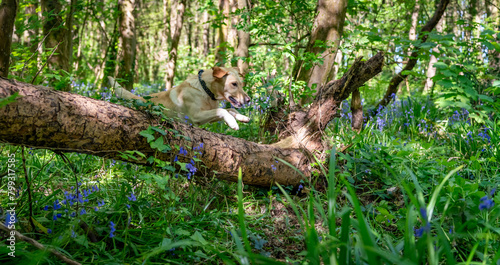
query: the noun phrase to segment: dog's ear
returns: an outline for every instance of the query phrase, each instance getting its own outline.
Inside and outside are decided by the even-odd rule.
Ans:
[[[217,66],[216,66],[212,68],[213,72],[213,76],[220,79],[221,78],[223,78],[226,74],[227,76],[228,72],[223,70],[223,69]]]

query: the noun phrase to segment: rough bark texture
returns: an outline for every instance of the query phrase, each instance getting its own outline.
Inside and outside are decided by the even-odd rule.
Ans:
[[[21,97],[15,102],[0,109],[0,141],[9,143],[53,150],[60,152],[80,152],[110,158],[123,160],[120,152],[138,150],[148,156],[154,156],[165,161],[173,161],[177,151],[163,153],[155,151],[139,133],[147,129],[149,125],[159,125],[158,120],[138,111],[118,105],[48,88],[0,78],[0,98],[6,97],[18,92]],[[203,142],[202,154],[198,156],[205,167],[198,166],[199,170],[196,174],[201,177],[214,175],[219,178],[231,181],[237,181],[238,168],[242,168],[244,184],[269,186],[276,182],[285,185],[298,185],[302,177],[293,169],[276,159],[282,159],[299,169],[308,178],[311,173],[310,165],[314,160],[309,154],[313,152],[322,152],[326,147],[321,144],[321,132],[336,115],[340,103],[365,82],[380,72],[383,65],[383,54],[379,53],[364,63],[360,57],[341,79],[329,82],[321,88],[322,93],[314,101],[309,110],[295,111],[288,116],[287,121],[288,134],[282,135],[283,140],[273,145],[264,145],[225,135],[213,133],[181,123],[171,121],[160,124],[166,131],[164,142],[172,146],[184,146],[188,151]],[[145,159],[140,158],[129,162],[146,164]],[[187,162],[193,154],[192,152],[179,160]]]
[[[36,10],[37,10],[38,6],[38,1],[36,1],[28,4],[25,8],[25,13],[27,20],[26,24],[27,27],[25,39],[27,40],[27,44],[30,48],[30,52],[33,53],[37,50],[38,46],[38,43],[39,27],[33,25],[38,25],[38,14]]]
[[[437,62],[437,58],[435,54],[439,54],[439,46],[435,46],[432,50],[428,67],[426,74],[426,79],[425,84],[423,88],[424,93],[429,93],[433,87],[434,83],[432,79],[435,75],[436,73],[436,69],[433,65]],[[436,30],[439,34],[443,32],[443,26],[444,18],[441,18],[436,26]]]
[[[138,150],[148,156],[154,156],[165,161],[173,161],[177,151],[166,153],[158,153],[152,149],[140,132],[147,129],[149,125],[158,125],[157,121],[140,112],[118,105],[48,88],[0,78],[0,98],[9,96],[17,92],[23,97],[0,109],[0,141],[10,143],[62,152],[80,152],[110,158],[124,160],[120,156],[120,152]],[[201,143],[205,144],[199,157],[207,168],[199,167],[198,175],[211,177],[213,171],[216,177],[231,181],[237,181],[238,168],[242,167],[244,184],[268,186],[276,181],[284,185],[298,185],[300,177],[294,170],[282,163],[276,163],[276,158],[281,158],[302,169],[307,161],[299,149],[285,149],[254,143],[230,136],[208,132],[202,129],[175,122],[161,124],[169,130],[165,140],[170,146],[178,145],[190,150]],[[183,137],[177,137],[176,131],[192,140],[188,141]],[[190,157],[179,157],[181,161],[188,162]],[[146,164],[146,160],[130,161],[135,163]]]
[[[57,47],[56,51],[48,60],[49,66],[53,69],[61,69],[69,73],[70,70],[70,61],[71,51],[69,50],[70,46],[66,43],[71,33],[67,27],[63,26],[63,20],[60,14],[62,10],[62,7],[59,0],[41,0],[41,4],[42,12],[46,15],[44,19],[45,19],[43,26],[43,33],[46,37],[45,42],[45,48],[51,49]]]
[[[203,16],[202,22],[203,26],[202,34],[203,52],[203,56],[207,57],[209,50],[210,29],[209,20],[209,15],[207,11],[204,11]]]
[[[411,24],[409,32],[409,40],[411,41],[415,41],[417,36],[416,31],[418,23],[418,20],[420,8],[420,4],[418,0],[415,0],[415,3],[413,11],[411,17]],[[410,47],[408,52],[408,56],[411,56],[412,48],[413,47]]]
[[[237,65],[240,70],[240,72],[244,75],[248,72],[249,66],[247,59],[249,56],[250,35],[249,33],[244,31],[245,30],[238,30],[237,34],[238,36],[238,45],[235,54],[239,58],[237,62]],[[247,0],[238,0],[238,9],[246,10],[250,8],[247,5]],[[249,16],[247,16],[247,20],[246,23],[249,23],[248,18],[249,20]]]
[[[168,57],[166,67],[166,76],[165,74],[166,90],[167,90],[173,87],[176,67],[178,47],[182,30],[183,21],[185,9],[186,0],[177,0],[172,2],[172,8],[170,20],[170,33],[171,35],[168,52]]]
[[[500,10],[499,12],[500,4],[500,0],[492,0],[488,3],[488,7],[487,9],[490,20],[492,25],[496,25],[495,30],[500,30]],[[495,50],[488,50],[488,61],[490,69],[489,68],[490,73],[496,76],[496,80],[500,79],[500,52]],[[496,39],[500,44],[500,34],[496,34]]]
[[[12,37],[14,26],[14,24],[18,6],[18,0],[2,0],[0,7],[0,39],[3,41],[0,41],[0,77],[7,77],[9,72]]]
[[[333,118],[338,116],[337,112],[342,101],[348,98],[350,94],[361,86],[372,77],[381,72],[383,65],[383,54],[380,52],[365,62],[361,61],[362,57],[357,58],[350,69],[339,80],[331,81],[323,86],[319,87],[319,92],[315,99],[307,110],[298,110],[291,113],[285,118],[286,122],[285,127],[280,127],[280,140],[275,146],[298,148],[304,148],[310,151],[323,151],[325,148],[321,141],[322,132]]]
[[[323,59],[323,63],[319,65],[316,65],[309,69],[305,68],[302,61],[298,61],[295,66],[294,71],[297,80],[306,81],[310,88],[313,84],[323,85],[327,82],[334,65],[336,52],[339,46],[341,37],[342,37],[346,11],[347,7],[347,0],[319,0],[317,10],[318,8],[318,14],[315,19],[312,31],[305,51],[316,54],[321,54],[321,58]],[[321,41],[326,45],[330,47],[325,49],[323,45],[319,48],[316,44],[317,41]],[[309,103],[311,99],[303,99],[301,104]]]
[[[218,33],[217,46],[215,53],[215,64],[223,66],[225,64],[226,52],[227,52],[226,45],[228,33],[229,18],[229,0],[219,0],[219,12],[223,14],[224,17],[223,22],[218,29]]]
[[[411,71],[415,66],[417,62],[418,58],[417,58],[420,48],[416,47],[412,53],[405,67],[390,80],[388,88],[383,98],[371,112],[372,115],[376,114],[380,106],[385,107],[393,98],[396,93],[397,93],[399,84],[407,77],[406,71]],[[421,30],[419,39],[422,43],[426,41],[428,37],[427,33],[432,31],[436,26],[443,15],[450,0],[441,0],[432,18],[423,26]]]
[[[352,118],[351,123],[352,129],[358,132],[360,132],[362,128],[363,124],[363,110],[361,102],[361,98],[359,89],[355,89],[352,93],[351,98],[351,106]]]
[[[137,44],[135,22],[135,11],[134,13],[135,0],[118,0],[120,12],[119,21],[119,29],[120,35],[119,39],[120,47],[118,70],[116,74],[116,77],[124,80],[120,84],[128,90],[133,90],[134,74],[134,65],[136,53],[136,46]]]

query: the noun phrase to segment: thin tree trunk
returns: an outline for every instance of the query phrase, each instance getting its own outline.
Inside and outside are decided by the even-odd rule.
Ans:
[[[250,35],[249,33],[239,29],[237,33],[238,37],[238,45],[235,54],[236,57],[238,57],[237,65],[243,75],[247,75],[249,68],[248,59],[249,55]],[[237,5],[238,3],[238,9],[249,10],[249,8],[247,5],[247,0],[238,0]],[[249,18],[247,15],[247,25],[249,22]]]
[[[63,26],[63,20],[60,14],[62,10],[62,6],[58,0],[41,0],[42,12],[49,14],[45,19],[43,26],[43,32],[46,37],[45,42],[45,49],[52,49],[57,47],[55,52],[48,60],[49,65],[51,68],[56,70],[61,69],[67,72],[70,72],[70,56],[71,56],[68,43],[69,35],[71,35],[71,31],[67,27]]]
[[[203,44],[203,56],[208,56],[210,45],[209,41],[210,39],[210,32],[209,15],[207,11],[204,11],[203,16],[202,22],[203,26],[202,40]]]
[[[305,51],[316,54],[320,54],[323,60],[323,64],[315,65],[309,69],[304,66],[302,61],[298,61],[293,69],[297,80],[305,81],[310,88],[314,83],[319,87],[327,82],[335,62],[335,56],[339,46],[343,31],[348,0],[318,0],[318,14],[314,21],[313,28]],[[309,103],[312,98],[302,98],[301,105]],[[319,40],[330,48],[325,49],[324,46],[318,47],[317,43]]]
[[[373,111],[369,114],[374,115],[377,113],[381,106],[384,107],[391,101],[398,91],[398,87],[401,82],[408,76],[407,72],[411,71],[415,66],[418,59],[418,54],[421,48],[416,48],[412,53],[406,65],[401,72],[397,74],[390,80],[388,88],[383,98],[377,105]],[[426,41],[429,35],[422,33],[424,32],[431,32],[436,26],[443,15],[450,0],[441,0],[432,18],[422,27],[421,32],[419,39],[420,39],[422,43]]]
[[[0,41],[0,77],[8,77],[9,70],[10,64],[10,58],[11,50],[12,38],[14,27],[15,18],[17,13],[18,5],[18,0],[3,0],[0,5],[0,39],[3,41]]]
[[[114,159],[127,160],[133,163],[147,164],[147,158],[151,156],[164,161],[173,161],[178,151],[159,152],[151,147],[146,138],[138,134],[152,125],[159,126],[165,130],[165,137],[158,134],[170,147],[181,146],[191,150],[203,143],[202,151],[196,153],[201,165],[195,175],[201,177],[216,177],[231,181],[237,181],[240,167],[243,174],[243,182],[250,185],[269,186],[275,183],[297,186],[303,178],[295,169],[279,161],[281,159],[292,165],[303,173],[305,177],[311,177],[313,157],[308,154],[320,152],[324,154],[327,147],[322,145],[321,132],[336,115],[340,102],[371,78],[382,70],[384,56],[380,53],[366,61],[357,60],[341,79],[329,82],[321,88],[322,92],[311,105],[310,109],[291,113],[286,126],[292,129],[280,142],[274,145],[264,145],[225,135],[213,133],[175,121],[163,121],[142,112],[107,102],[88,98],[75,94],[53,90],[42,86],[35,86],[17,81],[0,78],[0,99],[18,93],[22,97],[0,109],[0,141],[18,145],[49,149],[61,152],[80,152]],[[138,150],[147,156],[136,159],[122,157],[123,152]],[[193,150],[185,157],[179,157],[180,162],[187,162],[196,154]],[[179,138],[179,132],[184,136]]]
[[[432,65],[437,62],[437,59],[436,54],[439,54],[439,45],[435,47],[432,50],[428,67],[426,74],[426,79],[425,84],[423,90],[424,93],[430,93],[431,90],[434,84],[433,80],[431,79],[435,76],[436,72],[436,68]],[[443,32],[443,23],[445,19],[441,18],[436,26],[436,30],[439,34]]]
[[[69,69],[72,69],[73,57],[73,25],[75,9],[76,9],[77,0],[71,0],[69,4],[68,10],[69,10],[68,14],[66,16],[66,22],[65,22],[68,34],[65,36],[66,40],[64,41],[64,45],[66,45],[65,50],[67,50],[68,54],[68,61]]]
[[[200,16],[199,12],[195,12],[194,17],[194,37],[194,41],[193,46],[194,44],[194,50],[196,50],[196,54],[199,54],[200,50],[199,46],[200,44],[199,40],[200,34]],[[196,7],[197,8],[198,8],[197,4]]]
[[[413,11],[411,17],[411,26],[409,32],[409,40],[413,42],[417,39],[417,35],[416,33],[418,22],[420,8],[420,4],[418,0],[415,0],[415,3]],[[413,45],[412,44],[408,50],[408,57],[410,57],[412,52]]]
[[[31,53],[35,53],[38,47],[38,43],[39,27],[37,26],[39,21],[38,16],[38,14],[36,10],[38,7],[38,1],[33,1],[25,7],[25,13],[27,17],[27,28],[26,32],[27,46],[30,47],[30,51]]]
[[[118,63],[119,61],[116,77],[122,80],[121,85],[128,90],[132,90],[134,81],[134,66],[136,54],[136,47],[137,43],[135,19],[136,12],[134,12],[135,4],[135,0],[119,0],[118,2],[120,11],[119,20],[119,26],[120,38],[119,36],[120,49]]]
[[[172,4],[172,8],[170,24],[171,30],[171,42],[169,46],[167,63],[166,66],[166,77],[165,75],[166,91],[173,87],[178,53],[178,46],[182,30],[185,7],[186,0],[173,0]]]
[[[227,49],[226,47],[227,43],[228,30],[229,20],[229,0],[219,0],[219,11],[224,17],[223,22],[218,29],[218,34],[217,45],[215,53],[215,64],[221,66],[225,65]]]
[[[228,14],[232,17],[230,17],[230,21],[227,40],[228,40],[228,45],[236,49],[238,44],[238,34],[236,28],[237,23],[238,25],[238,17],[234,15],[234,13],[238,7],[238,0],[229,0],[229,11],[232,13]]]
[[[494,76],[496,76],[496,80],[500,79],[500,52],[494,49],[488,49],[488,58],[489,72]],[[500,10],[499,12],[500,4],[500,0],[489,0],[492,2],[488,2],[487,12],[492,25],[496,25],[495,30],[500,31]],[[499,44],[500,42],[500,34],[496,33],[496,39]]]

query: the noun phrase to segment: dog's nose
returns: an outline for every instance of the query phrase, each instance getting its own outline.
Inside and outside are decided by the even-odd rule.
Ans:
[[[245,96],[245,100],[244,98],[245,104],[248,104],[251,100],[252,99],[248,96]]]

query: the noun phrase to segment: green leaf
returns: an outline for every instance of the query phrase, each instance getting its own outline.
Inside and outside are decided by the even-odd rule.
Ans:
[[[209,244],[203,237],[200,232],[196,231],[190,238],[202,244],[202,245],[206,245]]]
[[[147,138],[147,142],[149,143],[155,139],[154,134],[154,132],[152,128],[154,127],[150,126],[149,125],[148,129],[140,132],[139,135],[143,136]]]

